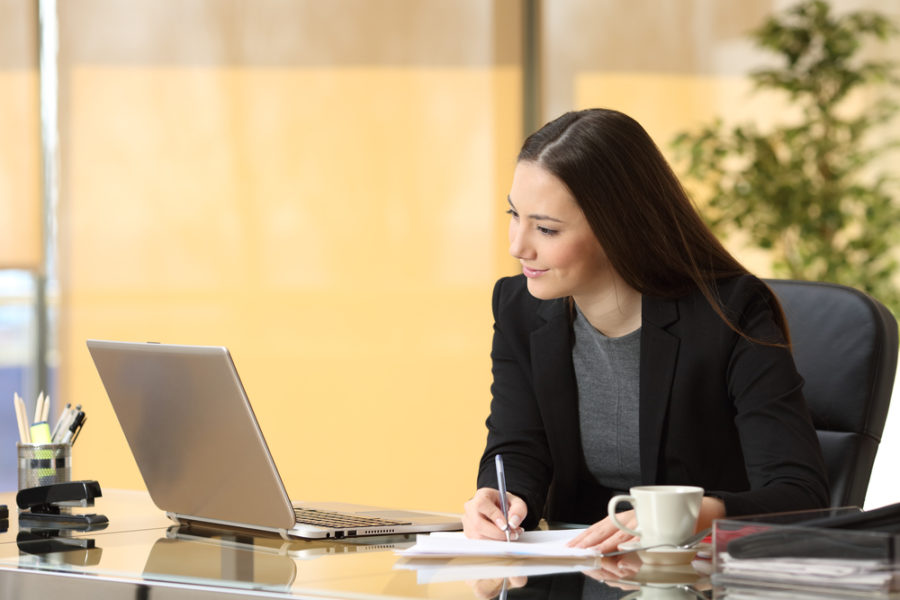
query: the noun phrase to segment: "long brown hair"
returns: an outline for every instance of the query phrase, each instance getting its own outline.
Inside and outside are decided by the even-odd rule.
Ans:
[[[717,280],[749,273],[723,246],[702,220],[691,200],[657,146],[639,123],[623,113],[607,109],[589,109],[567,113],[548,123],[527,138],[517,160],[534,162],[553,174],[568,187],[582,210],[613,267],[632,288],[646,295],[668,298],[679,297],[698,288],[715,311],[732,329],[747,338],[725,314],[714,284]],[[771,300],[776,321],[789,344],[788,326],[774,293]]]

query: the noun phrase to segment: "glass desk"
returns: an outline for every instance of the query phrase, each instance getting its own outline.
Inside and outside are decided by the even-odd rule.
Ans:
[[[14,493],[0,493],[0,502],[10,506],[7,530],[0,533],[0,598],[66,598],[146,598],[181,599],[278,597],[293,598],[411,599],[416,598],[455,599],[490,598],[504,595],[508,598],[651,598],[684,599],[709,597],[707,578],[689,565],[648,568],[632,557],[588,565],[563,561],[553,562],[454,560],[446,561],[401,559],[393,551],[414,544],[414,536],[395,536],[336,541],[285,540],[239,532],[176,525],[152,504],[147,493],[111,490],[84,511],[106,514],[110,524],[100,530],[69,533],[19,528]]]

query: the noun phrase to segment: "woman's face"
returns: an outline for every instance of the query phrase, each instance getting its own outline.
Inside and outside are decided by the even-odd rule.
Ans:
[[[568,296],[588,297],[606,292],[613,281],[614,272],[605,254],[571,192],[559,179],[534,162],[522,161],[516,167],[508,199],[511,218],[509,228],[510,254],[519,260],[526,278],[529,292],[535,297],[545,300]]]

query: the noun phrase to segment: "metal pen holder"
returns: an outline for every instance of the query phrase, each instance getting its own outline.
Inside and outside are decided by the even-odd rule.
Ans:
[[[29,444],[17,443],[18,459],[18,490],[35,487],[67,482],[71,480],[71,470],[72,462],[71,453],[72,445],[67,443]]]

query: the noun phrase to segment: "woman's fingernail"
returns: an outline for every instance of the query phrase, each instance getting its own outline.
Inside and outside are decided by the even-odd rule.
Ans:
[[[502,519],[497,519],[495,522],[498,528],[502,530],[506,530],[507,527],[507,523]]]
[[[509,518],[509,526],[515,528],[519,526],[521,520],[520,516],[516,515],[514,515]]]

